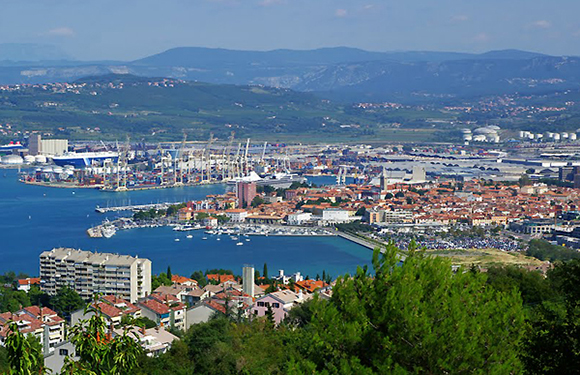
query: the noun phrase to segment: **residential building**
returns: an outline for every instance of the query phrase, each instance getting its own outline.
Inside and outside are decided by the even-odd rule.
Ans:
[[[92,304],[93,307],[100,311],[102,315],[107,321],[108,325],[111,323],[116,327],[120,325],[124,316],[128,316],[132,318],[141,318],[141,309],[135,305],[123,299],[113,295],[108,295],[100,297],[100,300]],[[86,320],[95,314],[91,312],[86,313],[84,308],[71,313],[71,325],[77,324],[81,319]]]
[[[0,345],[4,347],[6,338],[9,332],[9,324],[11,321],[16,323],[20,332],[24,334],[32,335],[36,336],[43,347],[44,354],[47,354],[54,351],[55,346],[63,341],[65,337],[65,320],[59,316],[52,310],[46,307],[30,306],[13,313],[7,312],[0,315]]]
[[[238,200],[238,207],[243,208],[250,206],[253,200],[257,194],[256,191],[256,184],[252,182],[238,182],[236,185],[236,196]]]
[[[139,343],[143,348],[147,356],[152,357],[165,353],[170,349],[174,341],[180,339],[168,331],[163,327],[157,327],[148,329],[136,327],[131,327],[129,330],[129,336]],[[124,329],[117,329],[112,332],[114,337],[124,335]]]
[[[322,221],[329,223],[341,223],[348,222],[351,218],[348,211],[340,208],[336,208],[327,208],[322,211]]]
[[[54,295],[60,287],[68,286],[78,292],[83,299],[90,299],[95,292],[109,295],[116,295],[131,302],[144,297],[151,292],[151,261],[147,259],[122,255],[85,251],[68,248],[56,248],[40,254],[40,268],[41,288],[49,294]]]
[[[175,297],[171,298],[169,295],[161,296],[152,295],[149,297],[141,301],[136,304],[142,309],[142,316],[149,318],[159,326],[186,330],[186,306]]]
[[[80,358],[76,353],[74,345],[69,341],[63,341],[55,346],[54,351],[47,355],[44,355],[44,365],[46,369],[50,370],[50,373],[56,374],[60,374],[65,363],[66,358],[69,357],[75,360],[79,360]]]
[[[305,212],[298,212],[290,214],[287,217],[287,223],[290,225],[302,225],[311,220],[312,214],[313,213]]]
[[[269,309],[272,311],[275,323],[278,324],[287,316],[289,310],[296,305],[305,301],[302,291],[298,293],[288,290],[281,290],[283,291],[274,292],[257,299],[252,309],[252,316],[262,317],[266,315]]]
[[[30,291],[32,285],[36,285],[36,286],[40,287],[40,278],[28,278],[24,279],[19,279],[18,282],[17,290],[23,291],[27,292]]]
[[[245,221],[247,216],[248,216],[248,212],[246,210],[242,209],[228,209],[224,211],[226,216],[228,217],[230,222],[235,223],[243,222]]]

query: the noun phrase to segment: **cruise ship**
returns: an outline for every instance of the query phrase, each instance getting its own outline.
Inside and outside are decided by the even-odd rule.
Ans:
[[[81,153],[71,152],[66,153],[61,156],[54,156],[52,159],[55,164],[63,167],[69,165],[80,168],[92,166],[94,162],[101,163],[106,160],[110,159],[114,162],[118,161],[118,152],[103,151],[105,152],[85,152]]]
[[[10,142],[9,144],[1,145],[0,146],[0,152],[10,152],[14,150],[22,149],[25,147],[19,142]]]
[[[275,174],[268,175],[260,180],[256,181],[256,185],[263,186],[269,185],[275,188],[288,188],[295,182],[302,183],[306,182],[306,178],[297,174],[291,173],[277,173]]]
[[[268,185],[277,188],[286,188],[290,187],[292,183],[297,182],[302,183],[306,181],[306,178],[297,174],[291,173],[278,173],[267,175],[263,178],[257,175],[253,170],[249,175],[241,178],[231,180],[227,182],[228,185],[235,186],[239,182],[252,182],[259,186],[264,186]]]

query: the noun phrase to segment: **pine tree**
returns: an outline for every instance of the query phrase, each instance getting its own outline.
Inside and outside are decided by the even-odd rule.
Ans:
[[[166,272],[167,278],[171,281],[172,281],[172,277],[171,268],[169,265],[167,268],[167,274]]]
[[[265,279],[268,279],[268,270],[267,263],[264,263],[263,269],[263,273],[262,274]]]

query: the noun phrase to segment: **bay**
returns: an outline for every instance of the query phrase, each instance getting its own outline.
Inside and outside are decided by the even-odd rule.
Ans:
[[[119,231],[110,239],[88,237],[85,229],[101,223],[105,218],[114,219],[120,215],[113,213],[104,215],[95,212],[95,207],[162,202],[178,202],[203,199],[207,194],[219,194],[225,191],[225,185],[214,185],[116,193],[87,189],[62,189],[27,185],[17,182],[17,170],[0,170],[0,273],[8,271],[23,272],[33,275],[38,275],[39,253],[60,246],[93,251],[119,253],[151,259],[154,273],[164,272],[170,265],[173,272],[188,276],[194,271],[216,268],[230,269],[239,275],[244,264],[252,264],[261,272],[263,264],[267,262],[270,275],[277,273],[277,269],[284,269],[286,273],[300,272],[313,278],[324,270],[334,277],[342,274],[355,272],[358,265],[369,265],[372,255],[370,250],[340,238],[332,237],[267,237],[251,236],[249,242],[244,240],[242,246],[236,246],[236,242],[225,235],[218,241],[216,236],[205,235],[202,231],[186,232],[176,232],[169,228],[153,228]],[[312,178],[312,182],[318,184],[328,183],[323,179]],[[193,234],[193,238],[187,239],[186,234]]]

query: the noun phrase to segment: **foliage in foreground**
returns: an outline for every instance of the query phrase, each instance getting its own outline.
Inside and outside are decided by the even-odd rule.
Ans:
[[[194,326],[185,334],[184,341],[175,346],[168,354],[147,361],[139,370],[144,374],[189,374],[193,373],[216,374],[292,374],[315,373],[340,374],[417,373],[519,373],[523,369],[518,353],[525,325],[522,302],[516,290],[498,291],[487,285],[485,275],[471,272],[452,273],[449,261],[439,258],[429,258],[418,252],[412,254],[403,264],[399,264],[396,248],[391,244],[383,255],[376,251],[373,258],[374,276],[365,269],[359,268],[356,275],[339,278],[329,301],[318,298],[293,309],[287,321],[275,328],[267,319],[254,319],[249,322],[230,321],[224,317],[219,317],[207,323]]]
[[[360,267],[354,276],[339,277],[330,299],[315,298],[292,309],[287,319],[277,328],[269,319],[253,319],[246,321],[238,316],[217,315],[207,323],[192,326],[168,353],[155,358],[147,358],[127,333],[118,339],[103,339],[107,327],[95,315],[84,327],[73,327],[73,341],[81,360],[77,363],[69,363],[65,373],[76,374],[390,374],[424,373],[439,374],[573,374],[580,365],[580,260],[555,265],[545,278],[538,273],[511,266],[494,268],[483,274],[475,270],[461,270],[454,274],[447,259],[426,257],[422,252],[411,251],[405,262],[400,265],[394,245],[389,245],[383,256],[376,250],[373,259],[374,274]],[[1,358],[8,357],[11,374],[40,373],[40,347],[15,336],[6,351],[0,350],[0,369],[6,370]],[[28,357],[17,354],[28,353]]]

